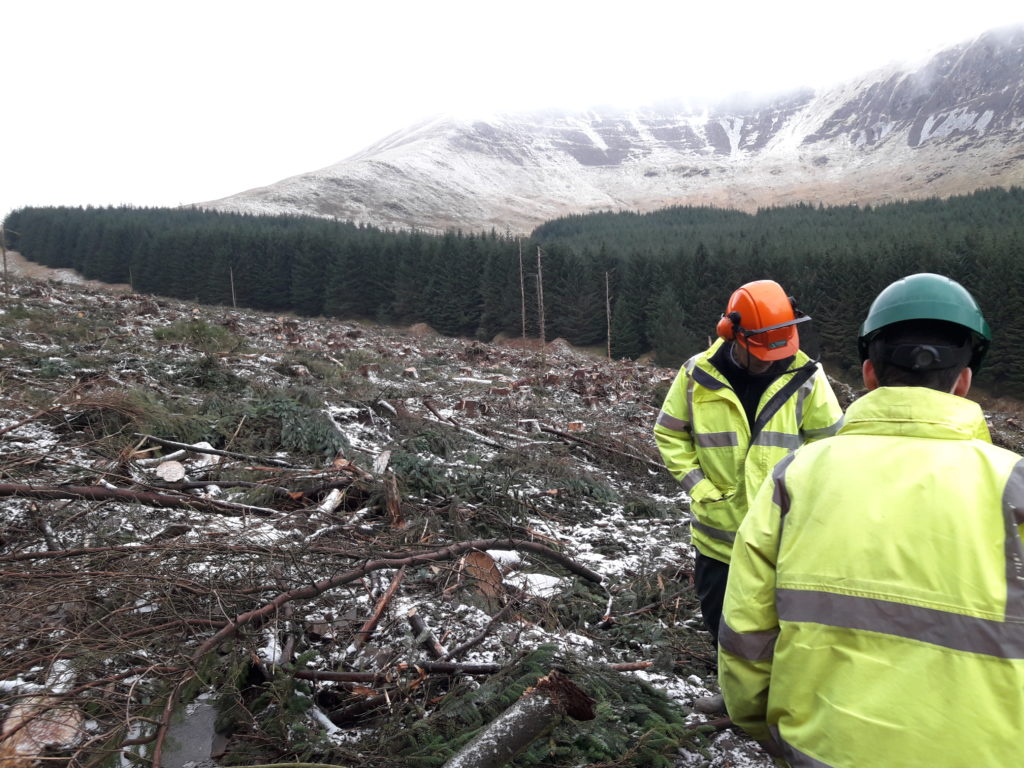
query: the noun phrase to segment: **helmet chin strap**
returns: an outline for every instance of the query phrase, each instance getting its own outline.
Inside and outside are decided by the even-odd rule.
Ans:
[[[747,348],[745,351],[747,360],[746,365],[737,359],[736,347],[740,343],[734,339],[730,345],[729,353],[731,361],[739,368],[745,371],[752,376],[759,376],[767,374],[772,369],[772,363],[767,361],[758,361],[767,364],[763,370],[757,371],[751,369],[750,364],[753,359],[758,359]]]
[[[742,368],[746,367],[737,359],[736,354],[736,348],[738,343],[735,339],[731,341],[729,351],[730,359],[736,366]]]

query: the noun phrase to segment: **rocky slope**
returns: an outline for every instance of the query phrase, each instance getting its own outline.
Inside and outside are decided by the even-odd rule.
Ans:
[[[911,198],[960,194],[986,187],[1024,183],[1024,28],[993,31],[912,67],[876,71],[825,92],[801,92],[762,103],[728,103],[705,107],[673,103],[636,111],[598,110],[582,113],[507,114],[467,121],[441,117],[397,133],[335,165],[201,205],[222,210],[331,216],[388,227],[495,229],[524,232],[555,216],[598,210],[649,210],[674,204],[715,205],[747,210],[790,203],[871,204]]]

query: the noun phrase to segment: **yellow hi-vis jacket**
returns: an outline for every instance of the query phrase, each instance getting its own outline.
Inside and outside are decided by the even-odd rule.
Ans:
[[[885,387],[873,391],[851,405],[838,436],[807,446],[777,466],[755,498],[738,534],[729,575],[720,637],[719,678],[729,716],[755,738],[775,737],[793,767],[1007,768],[1024,762],[1024,459],[992,444],[980,407],[967,399],[918,387]]]
[[[787,399],[750,444],[751,428],[741,402],[724,377],[709,361],[725,341],[720,338],[707,350],[691,358],[680,369],[666,397],[653,432],[666,467],[690,496],[692,544],[703,554],[728,564],[735,534],[748,506],[748,488],[751,496],[767,478],[775,464],[806,441],[833,435],[842,424],[842,410],[821,368],[799,351],[786,371],[767,387],[756,411],[760,415],[778,394]],[[792,394],[782,391],[803,366],[814,366],[814,373]]]

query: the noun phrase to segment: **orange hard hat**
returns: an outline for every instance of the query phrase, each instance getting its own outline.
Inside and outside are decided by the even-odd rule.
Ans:
[[[771,280],[760,280],[745,284],[733,292],[717,329],[718,335],[727,339],[733,339],[757,358],[764,361],[775,361],[795,355],[799,347],[799,337],[796,325],[810,319],[795,309],[793,298],[787,296],[779,284]]]

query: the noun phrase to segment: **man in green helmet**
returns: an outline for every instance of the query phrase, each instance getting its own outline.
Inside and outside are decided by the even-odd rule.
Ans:
[[[780,462],[758,492],[737,534],[720,632],[719,676],[729,716],[770,751],[795,767],[828,768],[970,766],[1020,765],[1024,718],[1024,461],[1016,454],[992,445],[981,408],[965,398],[992,336],[977,304],[963,287],[944,276],[913,274],[886,287],[873,302],[858,337],[863,377],[868,393],[850,406],[838,435],[806,446]]]

